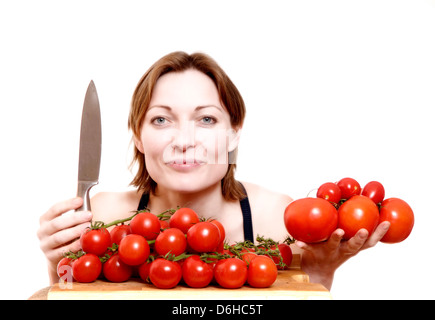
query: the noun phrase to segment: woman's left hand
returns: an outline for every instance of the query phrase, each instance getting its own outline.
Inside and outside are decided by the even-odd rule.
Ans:
[[[311,282],[320,283],[330,290],[332,285],[333,277],[336,269],[347,260],[357,254],[362,250],[375,246],[382,238],[388,230],[390,223],[386,221],[381,222],[369,238],[367,229],[361,229],[350,239],[346,241],[341,241],[345,232],[341,229],[336,229],[331,235],[329,239],[325,242],[313,244],[308,244],[300,241],[296,241],[296,245],[303,250],[301,257],[301,269],[309,275]]]

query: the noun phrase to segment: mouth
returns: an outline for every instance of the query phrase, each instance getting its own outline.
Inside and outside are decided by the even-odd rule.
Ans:
[[[186,171],[197,168],[205,164],[206,164],[206,162],[201,160],[195,159],[175,159],[167,162],[165,164],[177,170],[182,171]]]
[[[188,158],[180,158],[178,159],[173,159],[166,162],[166,164],[178,164],[182,165],[195,164],[203,164],[206,162],[198,159]]]

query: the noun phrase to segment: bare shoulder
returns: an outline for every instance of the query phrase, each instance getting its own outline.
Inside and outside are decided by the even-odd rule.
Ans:
[[[254,236],[259,235],[272,238],[277,241],[282,241],[288,234],[285,228],[283,218],[285,209],[293,200],[291,197],[285,194],[273,191],[255,184],[243,182],[247,192],[251,208],[252,218],[253,222]]]
[[[103,221],[107,223],[111,221],[127,217],[132,215],[132,211],[136,211],[141,196],[142,195],[135,190],[130,191],[122,192],[101,192],[92,197],[91,201],[91,205],[93,216],[93,221]]]
[[[243,182],[247,192],[251,206],[256,207],[263,208],[280,209],[284,210],[289,203],[293,201],[291,197],[285,194],[273,191],[264,187],[251,183]]]

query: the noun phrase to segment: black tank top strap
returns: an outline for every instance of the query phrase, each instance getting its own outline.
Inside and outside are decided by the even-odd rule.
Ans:
[[[245,242],[247,240],[254,242],[253,226],[252,221],[252,217],[250,205],[246,190],[243,185],[243,184],[239,183],[243,189],[246,196],[246,197],[241,200],[240,199],[240,204],[242,212],[243,218],[243,224]]]
[[[239,183],[243,189],[246,196],[246,197],[241,200],[240,201],[241,210],[242,210],[243,221],[244,239],[247,240],[254,242],[254,238],[252,221],[252,217],[250,205],[246,190],[243,185],[244,184]],[[147,193],[143,193],[138,206],[138,211],[147,208],[149,200],[149,194]]]
[[[138,211],[146,209],[148,205],[149,199],[149,194],[147,193],[143,193],[138,206]]]

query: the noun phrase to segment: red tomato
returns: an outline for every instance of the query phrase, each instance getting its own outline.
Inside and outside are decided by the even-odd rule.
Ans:
[[[285,267],[279,266],[280,259],[276,256],[272,256],[273,261],[274,261],[277,266],[278,269],[282,270],[287,269],[290,267],[292,260],[293,256],[292,251],[290,246],[284,243],[280,243],[278,246],[279,251],[284,263]]]
[[[201,288],[205,287],[210,283],[213,278],[213,268],[210,264],[205,262],[201,260],[199,256],[195,255],[189,257],[183,262],[182,269],[182,277],[185,283],[190,287],[197,288]]]
[[[391,198],[383,201],[381,205],[380,214],[380,222],[387,221],[391,222],[390,228],[381,240],[381,242],[388,243],[397,243],[402,241],[406,239],[410,234],[413,228],[414,224],[414,215],[413,211],[409,205],[404,201],[400,199],[396,198]]]
[[[254,258],[249,265],[247,277],[247,281],[250,286],[257,288],[265,288],[271,286],[276,280],[278,274],[278,270],[273,260],[266,256],[259,256]]]
[[[219,230],[217,226],[210,222],[198,222],[189,229],[187,233],[187,241],[190,247],[197,252],[210,252],[215,251],[218,246],[220,242],[220,234]]]
[[[328,239],[333,231],[337,228],[337,211],[331,203],[321,198],[304,198],[293,201],[289,204],[285,210],[284,217],[285,226],[292,237],[298,240],[308,243],[314,243],[323,241]]]
[[[185,234],[180,230],[176,228],[169,228],[160,233],[157,238],[155,242],[155,251],[160,255],[164,256],[169,252],[177,256],[183,253],[186,249],[187,242]]]
[[[101,272],[102,268],[102,264],[98,256],[94,254],[88,253],[75,260],[72,265],[72,274],[75,280],[79,282],[85,283],[89,283],[95,281],[99,276]]]
[[[178,285],[181,279],[182,275],[182,270],[180,265],[176,262],[167,260],[162,258],[158,258],[151,263],[149,275],[150,280],[157,288],[166,289],[172,288]]]
[[[239,288],[243,286],[247,279],[248,274],[248,270],[247,266],[245,262],[237,258],[230,258],[226,259],[222,259],[217,262],[214,268],[214,277],[217,283],[221,286],[228,289]]]
[[[149,212],[142,212],[133,217],[130,223],[131,233],[143,236],[148,240],[155,240],[160,232],[160,224],[159,220],[157,216]]]
[[[199,218],[195,211],[189,208],[180,208],[172,215],[169,221],[169,226],[172,228],[176,228],[180,229],[183,233],[187,234],[188,229],[194,225],[195,224],[199,222]]]
[[[138,271],[139,277],[145,282],[149,282],[149,275],[150,269],[152,262],[146,262],[139,266]]]
[[[218,227],[220,233],[220,237],[219,250],[215,250],[221,252],[223,249],[223,247],[225,240],[226,235],[224,225],[223,227],[222,223],[215,219],[210,220],[208,221],[210,222]]]
[[[71,266],[73,261],[71,258],[65,257],[58,262],[57,269],[57,275],[61,278],[65,280],[67,280],[68,273],[69,274],[71,274],[72,270],[71,271],[72,267]]]
[[[379,219],[379,212],[378,208],[374,202],[366,196],[356,195],[345,202],[341,205],[338,211],[338,228],[343,229],[345,233],[343,237],[345,239],[350,239],[355,235],[357,231],[363,228],[367,230],[370,236],[377,226]]]
[[[132,266],[136,266],[144,263],[147,259],[150,253],[150,249],[147,240],[143,236],[135,234],[131,234],[124,237],[121,241],[118,249],[119,255],[122,261],[127,264]]]
[[[330,182],[329,182],[322,184],[319,188],[317,192],[317,198],[322,198],[332,203],[333,204],[339,204],[339,203],[341,199],[341,191],[338,185],[334,183]]]
[[[119,254],[115,254],[109,258],[103,265],[103,273],[105,277],[108,281],[115,282],[122,282],[127,281],[131,277],[133,272],[133,268],[125,263],[120,259]]]
[[[383,186],[380,182],[374,181],[370,181],[372,182],[367,183],[363,189],[361,195],[367,196],[369,198],[376,204],[377,204],[381,203],[384,199],[385,194],[385,190]]]
[[[241,252],[242,258],[242,259],[249,267],[249,265],[252,260],[253,259],[258,256],[256,253],[252,252],[243,252],[242,254]]]
[[[164,230],[165,229],[166,229],[170,228],[169,223],[167,220],[161,220],[159,219],[160,224],[160,228]]]
[[[351,198],[352,196],[356,195],[360,195],[361,191],[361,187],[360,185],[355,179],[351,178],[344,178],[337,182],[337,186],[340,188],[341,192],[341,198],[346,200]]]
[[[106,228],[101,228],[99,229],[86,229],[82,234],[80,238],[80,244],[83,251],[87,253],[91,253],[100,256],[106,252],[107,248],[112,246],[112,242],[110,234]]]
[[[115,226],[110,232],[111,238],[112,238],[112,242],[117,244],[118,246],[120,242],[126,235],[131,234],[131,230],[129,225],[117,225],[119,226]]]

